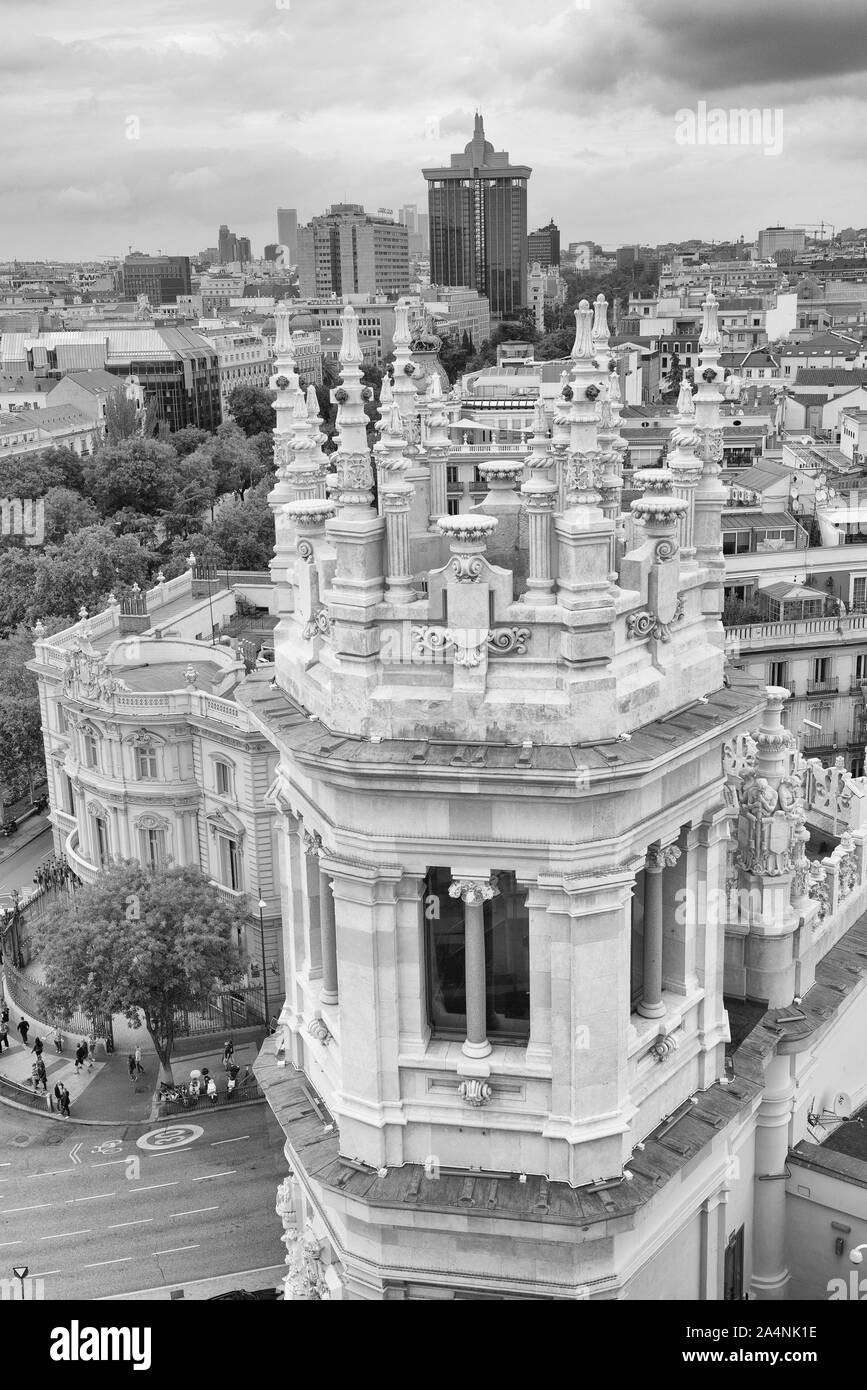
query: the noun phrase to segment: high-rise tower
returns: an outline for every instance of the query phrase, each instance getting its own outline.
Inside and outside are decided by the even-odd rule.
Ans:
[[[527,239],[527,183],[532,171],[528,166],[511,166],[507,151],[497,151],[485,137],[482,115],[476,113],[473,137],[462,153],[451,154],[450,166],[421,170],[428,184],[431,281],[435,284],[472,287],[489,298],[492,317],[503,320],[514,316],[526,305]]]

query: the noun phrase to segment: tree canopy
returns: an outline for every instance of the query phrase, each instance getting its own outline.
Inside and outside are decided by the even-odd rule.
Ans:
[[[104,445],[85,465],[85,483],[86,491],[104,517],[126,507],[145,514],[156,514],[172,505],[177,491],[176,477],[177,457],[171,445],[155,440],[136,437]]]
[[[242,909],[228,906],[199,869],[189,866],[148,869],[131,860],[113,864],[95,883],[78,888],[70,905],[51,911],[40,930],[44,1001],[53,1014],[65,1017],[79,1008],[88,1014],[121,1012],[135,1029],[143,1020],[161,1063],[161,1080],[171,1083],[176,1011],[199,1007],[213,988],[232,981],[239,968],[234,936],[243,919]]]
[[[273,430],[275,419],[273,403],[276,398],[276,393],[270,390],[248,385],[239,385],[232,390],[228,398],[228,407],[233,420],[246,436],[251,437]]]
[[[0,643],[0,784],[18,794],[34,787],[46,777],[38,685],[37,677],[25,666],[34,656],[33,639],[25,627],[19,627]]]

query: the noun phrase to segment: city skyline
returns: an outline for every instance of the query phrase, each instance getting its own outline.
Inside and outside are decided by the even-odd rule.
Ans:
[[[476,108],[495,147],[534,167],[527,222],[536,227],[553,215],[566,241],[591,238],[604,245],[697,238],[753,240],[760,227],[778,222],[864,226],[856,161],[864,154],[866,35],[855,0],[834,0],[820,9],[797,0],[760,11],[738,0],[722,14],[697,11],[682,0],[662,0],[650,10],[634,0],[563,0],[545,5],[526,28],[503,25],[502,8],[483,0],[469,11],[445,0],[434,16],[381,0],[376,22],[336,0],[312,7],[304,0],[284,0],[236,17],[226,0],[188,6],[180,14],[159,0],[144,26],[124,22],[101,0],[82,15],[49,0],[34,23],[32,8],[10,0],[0,109],[18,141],[8,154],[1,258],[97,258],[137,250],[186,255],[212,243],[220,223],[242,226],[257,253],[276,236],[276,207],[296,207],[303,222],[336,201],[362,202],[367,209],[427,203],[421,167],[438,165],[470,138]],[[767,118],[749,146],[703,136],[702,114],[755,109]],[[426,77],[414,55],[435,26],[461,39]],[[282,105],[291,71],[291,109]]]

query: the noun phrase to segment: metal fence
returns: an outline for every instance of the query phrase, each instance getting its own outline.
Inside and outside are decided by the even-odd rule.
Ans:
[[[114,1050],[113,1030],[111,1016],[99,1013],[89,1015],[78,1009],[69,1014],[54,1017],[46,1021],[49,1011],[46,1007],[39,986],[25,977],[7,960],[3,968],[8,996],[17,1008],[36,1020],[36,1026],[47,1031],[55,1028],[85,1038],[100,1038],[105,1040],[108,1053]]]
[[[189,1112],[193,1110],[203,1111],[212,1109],[225,1108],[245,1102],[256,1101],[264,1101],[265,1095],[258,1083],[251,1079],[245,1083],[240,1081],[230,1093],[225,1082],[218,1082],[216,1099],[212,1099],[205,1094],[201,1094],[197,1097],[186,1094],[183,1098],[170,1100],[166,1097],[161,1097],[159,1104],[161,1114],[168,1116]]]
[[[174,1029],[176,1037],[186,1037],[249,1027],[264,1026],[266,1021],[263,987],[259,986],[232,988],[209,994],[200,1009],[176,1009],[174,1015]]]

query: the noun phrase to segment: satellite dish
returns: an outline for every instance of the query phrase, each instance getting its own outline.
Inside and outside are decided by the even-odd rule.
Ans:
[[[847,1093],[841,1091],[834,1096],[831,1108],[838,1117],[842,1117],[850,1115],[852,1111],[852,1097]]]

